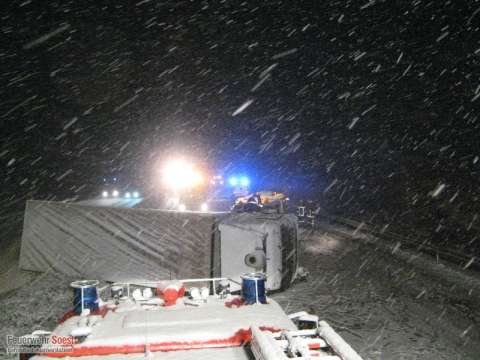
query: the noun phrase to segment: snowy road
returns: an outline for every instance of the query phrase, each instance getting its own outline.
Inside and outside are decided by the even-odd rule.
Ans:
[[[309,281],[297,284],[285,292],[273,296],[289,313],[308,308],[331,323],[348,342],[366,359],[417,359],[480,360],[480,289],[441,281],[384,251],[361,241],[327,232],[318,231],[304,235],[304,252],[303,263],[311,275]]]
[[[144,200],[140,198],[125,199],[127,198],[108,198],[106,199],[100,198],[96,199],[92,199],[88,200],[78,201],[77,204],[88,206],[103,207],[117,207],[132,208],[136,206]]]

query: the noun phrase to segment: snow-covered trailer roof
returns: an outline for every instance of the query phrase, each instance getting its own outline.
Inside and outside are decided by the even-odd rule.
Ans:
[[[210,277],[212,241],[220,214],[184,213],[146,209],[136,209],[96,207],[56,202],[28,201],[26,207],[20,257],[20,265],[22,269],[45,272],[50,270],[73,277],[82,278],[93,278],[112,281],[154,280],[160,278]]]

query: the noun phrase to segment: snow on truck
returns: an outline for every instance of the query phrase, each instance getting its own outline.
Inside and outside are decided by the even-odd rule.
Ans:
[[[248,273],[241,277],[241,296],[230,293],[231,283],[237,282],[226,278],[195,279],[126,283],[116,283],[99,289],[97,281],[77,281],[70,284],[74,291],[74,308],[65,314],[53,332],[38,331],[29,336],[32,353],[21,355],[24,359],[33,356],[34,360],[71,357],[83,359],[158,359],[197,360],[201,359],[264,360],[310,359],[337,360],[361,360],[360,356],[324,321],[319,321],[317,316],[303,312],[287,315],[277,303],[265,295],[264,273]]]

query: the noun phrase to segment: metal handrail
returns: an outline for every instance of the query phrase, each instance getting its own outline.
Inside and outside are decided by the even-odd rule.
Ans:
[[[216,296],[216,290],[215,283],[221,281],[229,281],[237,284],[241,284],[240,283],[232,279],[225,277],[216,277],[212,278],[203,278],[181,279],[176,280],[174,279],[168,279],[152,281],[143,281],[121,282],[117,282],[113,283],[110,287],[115,286],[127,286],[127,297],[130,297],[130,286],[157,287],[159,283],[164,282],[173,281],[177,281],[183,283],[183,284],[188,283],[208,282],[212,283],[213,293]],[[105,288],[102,288],[103,291]]]

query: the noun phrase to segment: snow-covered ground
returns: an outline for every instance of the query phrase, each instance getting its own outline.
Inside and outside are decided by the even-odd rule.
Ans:
[[[423,267],[416,267],[423,262],[408,263],[397,254],[393,255],[382,246],[371,245],[347,235],[339,235],[338,231],[331,232],[327,229],[304,234],[304,265],[310,272],[310,278],[307,282],[299,283],[284,292],[273,296],[289,313],[307,308],[329,322],[365,359],[417,359],[480,360],[480,288],[471,279],[458,277],[444,278],[430,270],[425,271]],[[441,275],[449,272],[445,267],[438,267]]]
[[[326,320],[366,359],[446,359],[450,360],[465,359],[478,360],[480,356],[480,288],[458,277],[443,280],[438,274],[423,270],[419,262],[408,262],[384,249],[354,238],[345,233],[325,227],[324,230],[303,233],[303,264],[310,272],[309,280],[296,284],[286,291],[272,295],[288,312],[308,309]],[[3,346],[7,334],[23,335],[37,329],[52,329],[59,318],[69,307],[71,302],[71,292],[67,284],[73,279],[66,279],[54,274],[35,275],[18,270],[16,259],[18,255],[18,246],[13,245],[9,251],[2,253],[0,281],[0,338]],[[7,356],[2,352],[1,357],[18,358],[15,356]],[[21,285],[17,290],[14,285]]]
[[[19,241],[8,245],[5,250],[0,253],[0,340],[0,358],[17,359],[18,356],[5,354],[6,335],[24,335],[39,329],[52,329],[56,324],[60,316],[70,308],[72,297],[69,287],[70,280],[52,273],[41,274],[20,270],[18,266],[19,248]]]

